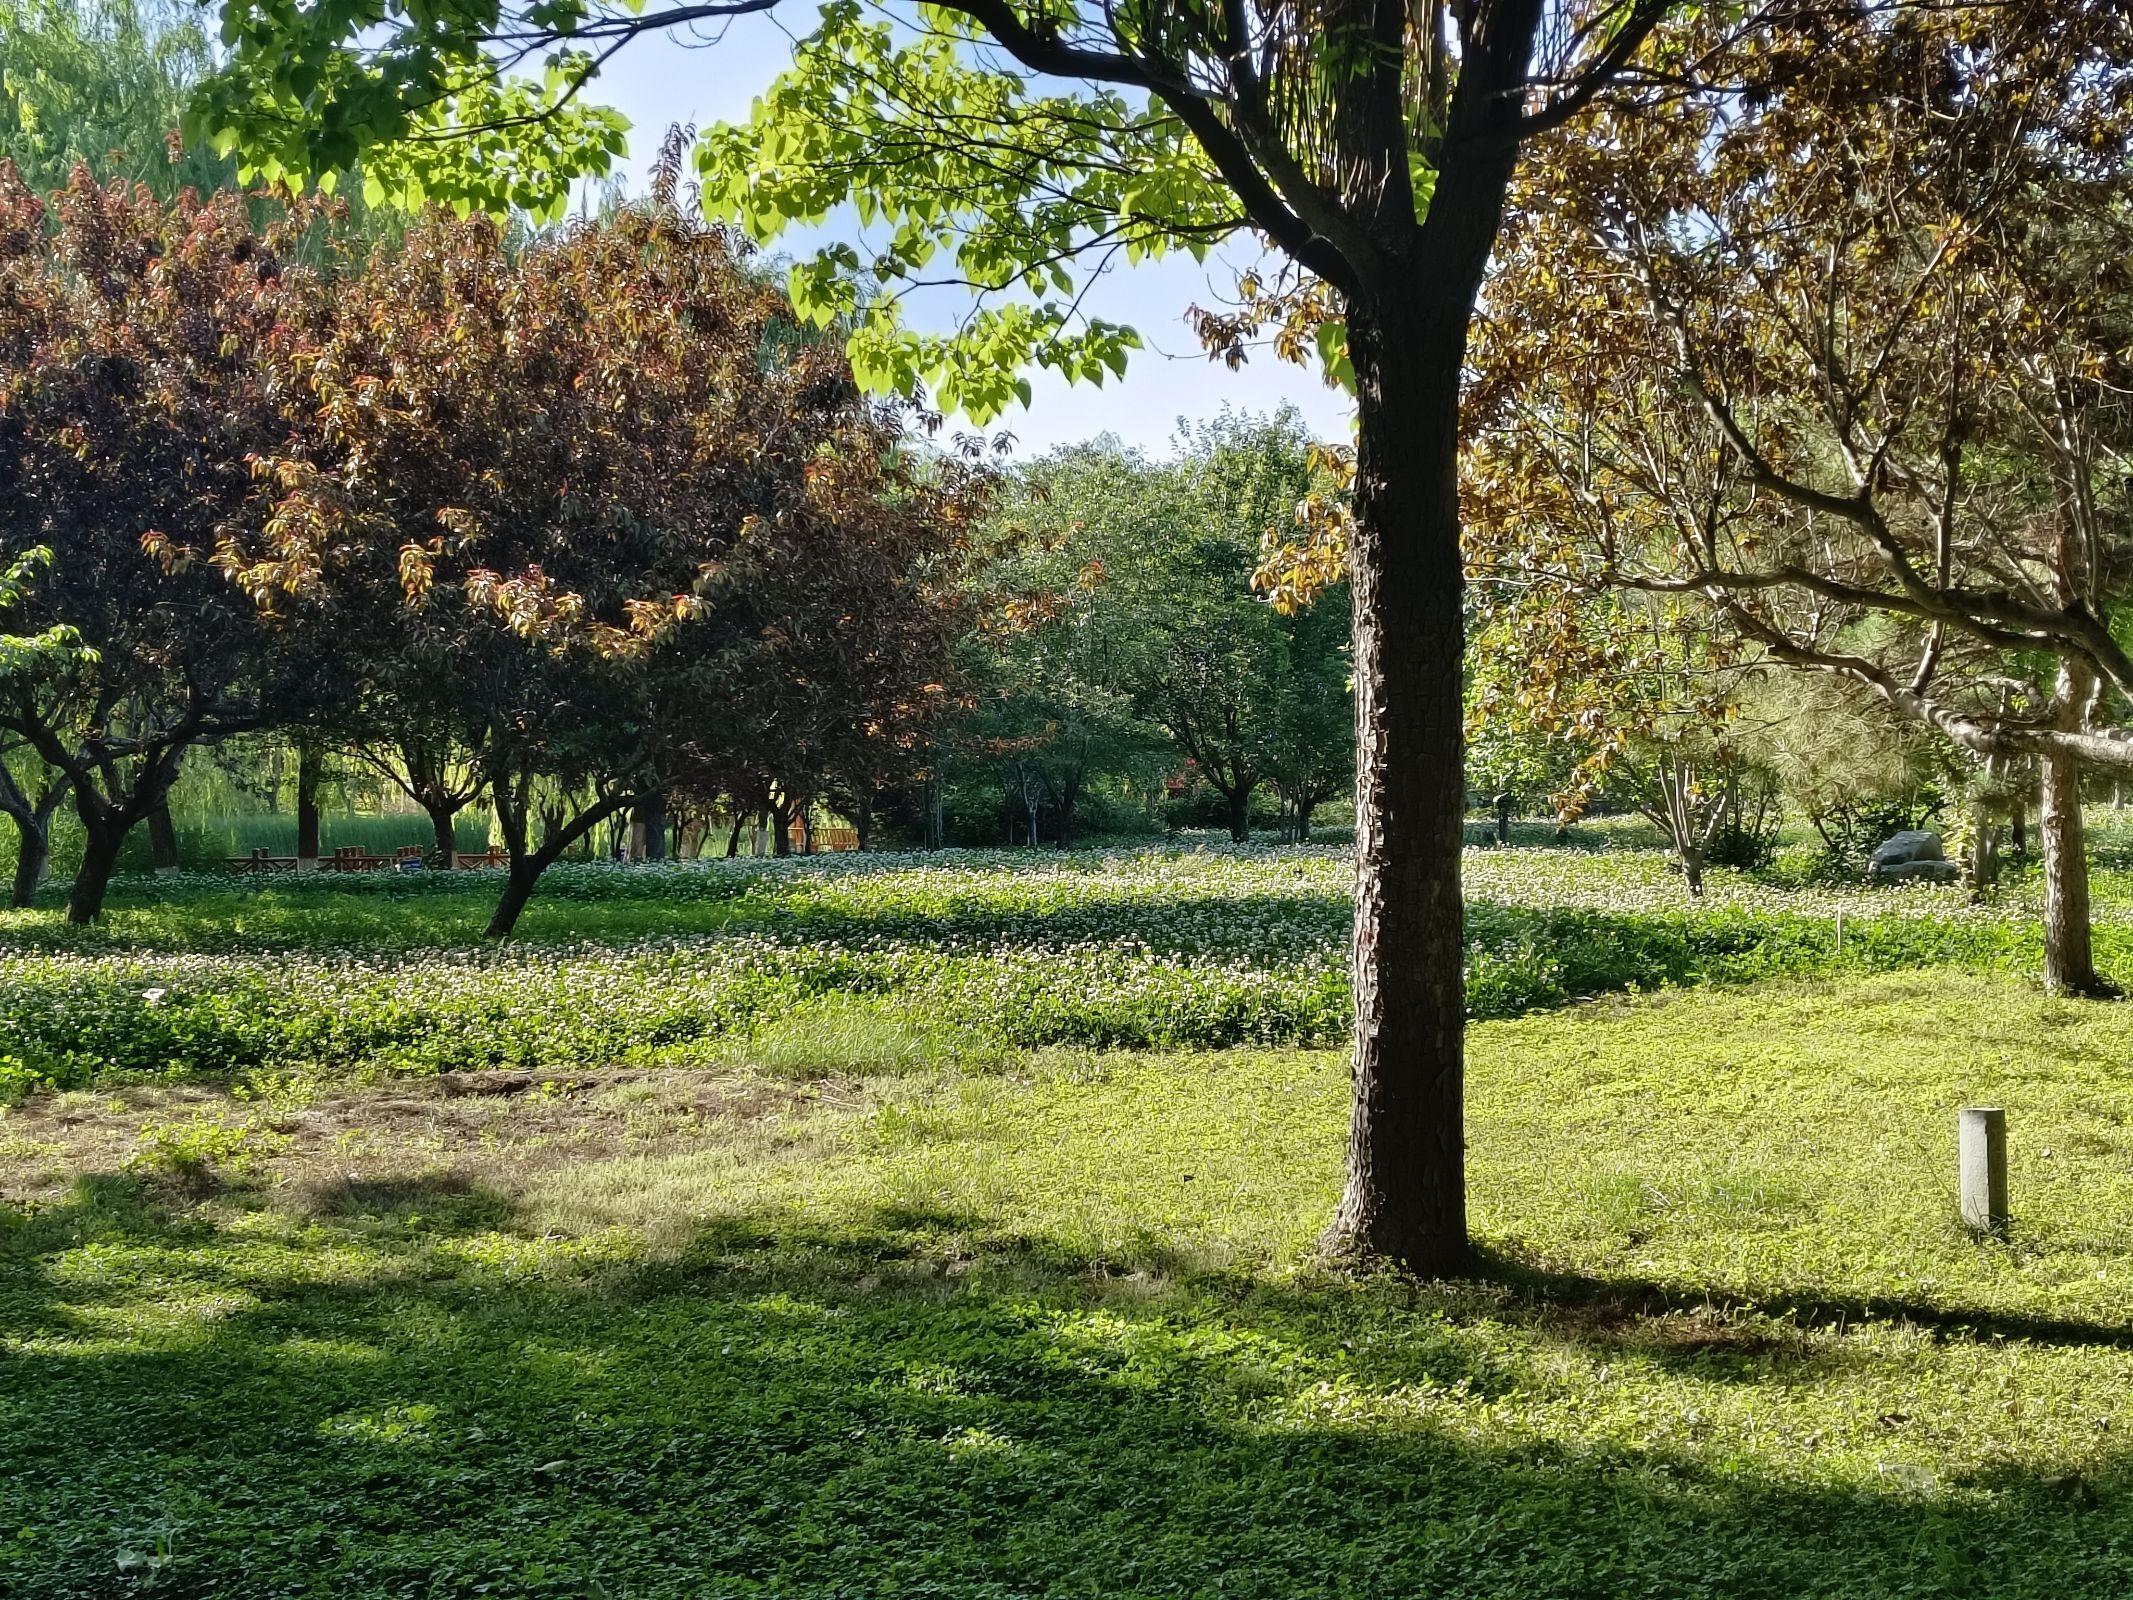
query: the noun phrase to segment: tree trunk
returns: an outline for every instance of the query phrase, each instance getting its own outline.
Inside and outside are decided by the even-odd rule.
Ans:
[[[774,857],[787,859],[792,853],[790,836],[791,814],[788,808],[774,803],[769,809],[772,834],[771,848]]]
[[[510,864],[505,886],[485,931],[487,937],[500,939],[509,937],[534,890],[546,862],[537,857],[514,859]]]
[[[102,816],[93,818],[85,814],[83,818],[86,834],[84,854],[74,879],[66,909],[66,922],[81,926],[92,923],[100,916],[111,876],[131,823]]]
[[[1683,869],[1685,882],[1692,898],[1700,898],[1703,891],[1703,848],[1699,845],[1691,843],[1678,846],[1678,853]]]
[[[2100,978],[2094,967],[2091,940],[2089,875],[2080,805],[2080,767],[2071,760],[2046,756],[2043,760],[2040,836],[2046,891],[2044,926],[2046,988],[2052,993],[2101,997],[2118,993]]]
[[[49,815],[20,814],[13,817],[18,831],[18,857],[12,885],[11,904],[16,908],[27,908],[33,904],[36,890],[42,883],[48,868],[50,849]]]
[[[1978,810],[1969,866],[1973,896],[1984,896],[1996,886],[1999,864],[1997,821],[1989,805],[1980,804]]]
[[[180,865],[179,847],[173,819],[166,800],[150,810],[147,820],[151,845],[152,865],[158,875],[176,874]]]
[[[34,803],[24,791],[4,762],[0,759],[0,808],[15,822],[18,833],[18,851],[10,904],[19,909],[30,907],[49,869],[51,820],[58,806],[71,790],[71,778],[58,772],[51,773]]]
[[[456,806],[446,802],[426,802],[424,808],[433,826],[433,847],[442,858],[444,870],[453,870],[456,865]]]
[[[740,840],[748,819],[743,815],[737,813],[726,845],[725,856],[729,859],[737,857]]]
[[[1248,843],[1250,834],[1249,811],[1252,787],[1247,784],[1227,793],[1228,825],[1232,841],[1238,843]]]
[[[582,841],[591,841],[602,824],[627,813],[627,801],[618,796],[600,801],[575,819],[550,831],[537,850],[527,850],[529,832],[523,811],[506,817],[499,806],[500,819],[511,852],[506,883],[486,930],[487,937],[508,938],[546,869]]]
[[[666,818],[664,796],[655,789],[640,797],[636,802],[633,819],[640,834],[643,859],[662,862],[666,857]]]
[[[320,828],[318,798],[323,766],[322,753],[314,742],[306,740],[299,747],[296,811],[297,834],[296,855],[300,861],[315,861],[320,853]]]
[[[2018,792],[2010,805],[2010,839],[2011,851],[2018,860],[2027,860],[2028,844],[2025,801]]]
[[[1461,859],[1464,821],[1462,576],[1457,496],[1458,388],[1465,341],[1464,304],[1422,329],[1389,330],[1359,307],[1349,308],[1349,350],[1357,376],[1358,436],[1350,556],[1357,728],[1353,1103],[1346,1186],[1323,1245],[1334,1256],[1391,1260],[1425,1275],[1454,1274],[1471,1266],[1465,1207],[1463,1115],[1464,952]]]

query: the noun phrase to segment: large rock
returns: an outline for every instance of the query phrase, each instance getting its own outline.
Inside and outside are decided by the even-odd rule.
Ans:
[[[1945,859],[1942,840],[1937,833],[1924,830],[1906,830],[1893,835],[1872,852],[1868,870],[1869,882],[1897,883],[1913,881],[1952,882],[1960,879],[1963,870],[1959,864]]]
[[[1938,834],[1927,830],[1904,830],[1893,835],[1874,850],[1870,859],[1872,865],[1887,865],[1920,861],[1940,860],[1944,858],[1943,842]]]
[[[1961,863],[1944,859],[1930,859],[1869,865],[1869,882],[1880,883],[1926,882],[1949,883],[1960,881],[1963,875]]]

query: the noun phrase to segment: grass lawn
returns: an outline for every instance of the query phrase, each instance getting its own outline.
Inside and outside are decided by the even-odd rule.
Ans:
[[[1326,1278],[1308,1260],[1337,1183],[1347,1084],[1337,1055],[1284,1049],[1145,1055],[1026,1051],[975,1077],[824,1045],[815,1076],[801,1034],[770,1059],[678,1068],[214,1088],[173,1083],[34,1096],[0,1125],[0,1593],[28,1596],[1358,1596],[2122,1596],[2133,1592],[2133,1127],[2133,1041],[2123,1008],[2050,1001],[2005,975],[1942,972],[1841,977],[1614,1001],[1475,1027],[1471,1079],[1471,1176],[1490,1276],[1455,1288]],[[2008,1244],[1972,1244],[1952,1221],[1955,1107],[1987,1099],[2009,1107],[2016,1227]]]
[[[1337,1045],[1350,1028],[1347,953],[1351,860],[1339,849],[1141,849],[978,853],[632,868],[577,864],[553,871],[510,945],[481,940],[498,874],[123,882],[99,927],[69,930],[50,906],[0,914],[0,1097],[124,1080],[724,1066],[796,1024],[806,1039],[838,1017],[903,1040],[890,1053],[972,1068],[1041,1047],[1120,1050]],[[1628,990],[1913,969],[2034,973],[2042,954],[2034,880],[2015,873],[1996,900],[1972,905],[1962,888],[1831,888],[1798,875],[1713,872],[1705,898],[1692,902],[1656,851],[1469,850],[1466,967],[1469,1014],[1499,1020]],[[2098,873],[2096,943],[2101,965],[2133,975],[2133,873]]]

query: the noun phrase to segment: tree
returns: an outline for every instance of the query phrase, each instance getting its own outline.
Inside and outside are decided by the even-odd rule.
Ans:
[[[1323,740],[1301,723],[1313,710],[1350,709],[1346,694],[1329,695],[1332,675],[1345,682],[1348,667],[1337,641],[1303,609],[1282,613],[1253,595],[1248,585],[1266,531],[1287,521],[1313,484],[1310,448],[1293,413],[1259,421],[1227,414],[1182,435],[1183,457],[1139,511],[1139,526],[1115,541],[1114,562],[1138,586],[1145,616],[1136,675],[1143,712],[1167,730],[1202,778],[1226,800],[1232,839],[1248,839],[1251,796],[1284,762],[1290,779],[1315,792],[1353,750],[1340,731],[1353,717],[1338,718]]]
[[[17,828],[17,862],[9,903],[17,909],[30,906],[49,866],[51,819],[68,791],[70,778],[42,762],[24,740],[17,738],[12,749],[0,750],[0,808]],[[34,635],[0,634],[0,683],[34,691],[81,665],[88,652],[73,627],[57,623]],[[50,566],[51,550],[37,546],[16,559],[0,576],[0,617],[23,606],[38,574]],[[32,769],[27,782],[14,770],[17,765]]]
[[[1251,579],[1263,534],[1286,519],[1312,482],[1309,452],[1293,413],[1262,420],[1228,416],[1181,436],[1177,462],[1153,462],[1108,440],[1058,452],[1029,469],[1020,495],[1001,515],[1016,526],[1014,559],[997,579],[1021,595],[1018,625],[1004,631],[1002,693],[988,710],[988,729],[1026,806],[1050,805],[1068,833],[1075,801],[1096,770],[1133,770],[1153,739],[1167,741],[1224,800],[1233,839],[1245,840],[1254,791],[1278,777],[1295,798],[1314,805],[1352,780],[1352,720],[1342,620],[1335,612],[1281,614],[1252,592]]]
[[[1764,674],[1751,690],[1748,717],[1757,729],[1748,739],[1753,759],[1773,773],[1785,797],[1813,827],[1834,866],[1857,873],[1876,846],[1896,831],[1926,827],[1977,772],[1977,763],[1945,739],[1826,674]],[[1997,820],[1987,810],[1998,797],[1995,786],[1979,781],[1980,816],[1973,832],[1972,884],[1989,888],[1990,871],[1977,872],[1979,841],[1990,841]]]
[[[76,162],[87,164],[100,178],[144,182],[164,197],[190,186],[205,189],[231,186],[235,163],[199,145],[176,140],[188,95],[213,62],[205,32],[187,11],[150,0],[5,0],[0,5],[0,143],[33,193],[64,187]]]
[[[758,725],[799,727],[796,705],[831,699],[845,736],[894,742],[927,670],[926,619],[945,642],[959,630],[954,545],[964,520],[959,469],[904,453],[893,417],[861,400],[835,347],[775,338],[791,314],[783,296],[743,266],[739,241],[678,211],[669,162],[653,201],[517,244],[486,220],[429,215],[400,251],[376,255],[338,297],[333,325],[303,379],[320,418],[260,467],[284,491],[270,518],[224,545],[219,564],[271,610],[282,595],[321,596],[368,645],[372,697],[402,714],[386,731],[466,752],[479,771],[511,859],[489,933],[507,936],[549,864],[696,762],[759,752]]]
[[[278,376],[321,332],[325,300],[320,273],[285,261],[287,248],[316,218],[299,202],[266,228],[254,229],[244,200],[227,193],[166,203],[120,181],[100,187],[80,165],[57,202],[56,226],[11,165],[0,165],[0,557],[13,561],[45,548],[53,559],[22,591],[17,611],[33,630],[66,630],[85,647],[56,671],[0,676],[0,725],[66,781],[87,839],[66,914],[75,923],[95,919],[126,832],[160,808],[189,749],[301,713],[333,690],[316,657],[325,630],[266,617],[216,569],[215,550],[263,498],[253,460],[278,448],[300,418]]]
[[[1467,330],[1522,148],[1581,114],[1627,76],[1674,91],[1698,78],[1708,22],[1660,31],[1672,0],[1335,0],[1330,4],[1015,4],[1013,0],[945,0],[909,29],[833,0],[747,127],[712,130],[698,152],[708,203],[764,237],[850,200],[890,235],[865,266],[891,286],[941,270],[993,296],[949,335],[925,338],[898,325],[894,291],[862,304],[856,251],[837,245],[794,268],[794,303],[825,322],[850,318],[853,368],[866,384],[916,388],[982,418],[1021,393],[1030,363],[1091,380],[1124,365],[1134,335],[1078,316],[1075,290],[1101,263],[1257,232],[1306,280],[1277,281],[1221,330],[1233,358],[1264,311],[1285,323],[1283,344],[1301,354],[1317,336],[1354,383],[1358,416],[1350,573],[1358,735],[1355,1102],[1347,1186],[1326,1242],[1336,1253],[1385,1257],[1427,1272],[1467,1266],[1462,1119],[1464,969],[1459,865],[1463,818],[1458,451]],[[583,0],[453,1],[408,14],[226,0],[231,63],[200,101],[198,115],[278,171],[323,171],[392,146],[396,170],[470,203],[560,196],[569,177],[607,168],[613,129],[571,124],[586,74],[642,33],[772,4],[730,0],[614,14]],[[1852,9],[1787,3],[1725,12],[1726,25],[1753,32],[1772,16],[1839,49]],[[578,53],[499,105],[498,73],[558,43]],[[484,163],[438,136],[480,127]]]
[[[480,728],[465,736],[454,733],[443,710],[409,716],[403,708],[401,717],[386,723],[374,712],[369,719],[377,735],[351,743],[354,756],[394,786],[425,813],[433,829],[433,848],[445,871],[457,865],[456,818],[479,799],[484,789],[484,774],[475,753],[485,741]]]
[[[2108,993],[2091,959],[2078,785],[2083,765],[2133,766],[2133,731],[2117,720],[2133,667],[2114,630],[2133,570],[2125,518],[2128,271],[2133,20],[2119,7],[2003,16],[1985,32],[1958,10],[1863,34],[1841,62],[1794,72],[1781,91],[1736,111],[1687,102],[1662,121],[1617,122],[1577,147],[1583,204],[1535,196],[1513,231],[1479,364],[1495,371],[1499,426],[1476,469],[1476,491],[1505,542],[1545,535],[1581,579],[1703,599],[1726,626],[1779,662],[1832,677],[1988,761],[2037,760],[2043,772],[2047,983],[2061,992]]]
[[[1264,761],[1268,781],[1281,798],[1295,840],[1309,840],[1311,817],[1318,807],[1353,789],[1355,767],[1354,714],[1347,646],[1349,604],[1344,586],[1336,586],[1309,605],[1280,619],[1284,669],[1269,687],[1268,728]]]
[[[1641,814],[1664,835],[1691,896],[1700,896],[1707,861],[1746,866],[1767,853],[1779,819],[1774,780],[1753,758],[1737,720],[1752,674],[1752,654],[1703,610],[1671,598],[1579,589],[1540,571],[1513,575],[1493,564],[1485,494],[1476,523],[1476,620],[1468,689],[1475,750],[1492,764],[1487,774],[1510,788],[1547,792],[1566,824],[1601,797]]]
[[[1137,709],[1130,673],[1139,618],[1105,565],[1101,513],[1093,524],[1087,519],[1122,463],[1109,451],[1087,448],[1056,453],[1022,472],[995,507],[993,540],[998,552],[983,578],[985,605],[969,647],[977,690],[972,713],[962,723],[959,742],[984,773],[1004,776],[1009,806],[1027,813],[1032,846],[1043,806],[1050,805],[1058,847],[1071,844],[1082,799],[1106,776],[1150,781],[1170,753],[1166,738]]]

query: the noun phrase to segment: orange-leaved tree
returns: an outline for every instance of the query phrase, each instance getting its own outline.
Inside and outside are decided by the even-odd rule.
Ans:
[[[1736,106],[1683,101],[1664,114],[1624,120],[1598,108],[1584,136],[1554,142],[1514,201],[1476,361],[1483,378],[1472,408],[1487,430],[1467,473],[1477,546],[1550,582],[1683,597],[1763,659],[1814,674],[1993,763],[2035,759],[2042,770],[2047,893],[2045,971],[2054,990],[2104,992],[2090,949],[2078,782],[2083,766],[2133,769],[2133,657],[2122,642],[2133,586],[2124,460],[2133,440],[2126,339],[2133,313],[2133,18],[2122,6],[1922,12],[1861,33],[1839,60],[1799,46],[1761,51],[1773,92]]]

